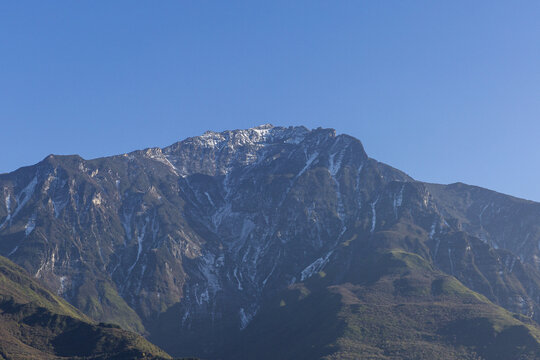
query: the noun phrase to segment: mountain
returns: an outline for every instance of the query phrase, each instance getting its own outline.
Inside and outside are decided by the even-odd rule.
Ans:
[[[138,335],[122,330],[117,326],[109,324],[96,324],[63,300],[44,288],[31,278],[20,268],[7,259],[0,257],[0,359],[60,359],[64,358],[107,359],[151,359],[158,360],[171,359],[167,354]]]
[[[422,359],[538,359],[540,355],[540,332],[538,326],[526,317],[514,315],[491,303],[483,296],[468,289],[453,277],[436,270],[420,256],[400,250],[386,251],[382,250],[351,256],[349,246],[338,251],[350,261],[348,279],[334,279],[341,271],[331,264],[305,283],[295,284],[264,306],[240,336],[225,351],[225,358],[260,359]]]
[[[92,319],[114,323],[144,335],[173,355],[196,355],[207,358],[252,358],[275,353],[263,351],[265,338],[283,344],[293,336],[275,338],[285,328],[295,328],[305,337],[286,353],[276,354],[276,358],[346,358],[368,353],[375,358],[401,358],[404,351],[417,354],[427,342],[450,355],[489,358],[519,348],[532,359],[537,354],[540,295],[540,204],[463,184],[442,185],[419,182],[400,171],[368,157],[360,141],[348,135],[337,135],[334,129],[262,126],[250,129],[207,133],[167,146],[87,161],[78,156],[49,156],[39,163],[0,176],[0,252]],[[376,340],[387,333],[395,341],[393,351]],[[477,336],[463,338],[456,329],[472,328]],[[247,346],[243,338],[260,347]],[[363,323],[374,324],[364,331]],[[315,340],[318,348],[309,352]],[[404,343],[415,345],[407,351]]]

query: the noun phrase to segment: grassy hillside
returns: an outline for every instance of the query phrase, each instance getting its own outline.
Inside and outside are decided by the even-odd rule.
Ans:
[[[76,309],[44,288],[32,279],[20,268],[5,258],[0,257],[0,359],[56,359],[60,358],[111,359],[170,359],[167,354],[138,335],[124,330],[115,325],[94,323]]]
[[[527,318],[512,314],[462,285],[459,281],[434,269],[418,255],[397,250],[380,253],[370,259],[359,259],[359,267],[354,270],[360,276],[340,285],[331,285],[332,268],[313,277],[305,283],[295,284],[266,306],[247,328],[236,342],[225,351],[227,358],[250,359],[363,359],[394,360],[401,359],[485,359],[489,360],[540,359],[540,330]],[[372,273],[370,280],[365,280],[364,270]]]

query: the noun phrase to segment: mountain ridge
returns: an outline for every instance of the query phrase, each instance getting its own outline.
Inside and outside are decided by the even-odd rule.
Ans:
[[[205,133],[162,148],[149,148],[119,155],[88,160],[75,156],[49,156],[40,163],[0,176],[0,253],[9,257],[93,319],[114,321],[126,328],[147,334],[168,351],[213,356],[227,344],[226,334],[246,330],[268,299],[295,284],[304,283],[335,263],[353,261],[342,251],[344,244],[359,244],[355,251],[373,251],[373,241],[389,250],[400,249],[417,255],[500,306],[538,321],[540,314],[540,248],[540,208],[536,204],[468,185],[425,184],[390,166],[370,158],[359,140],[331,129],[283,128],[267,124],[252,129]],[[349,276],[345,266],[335,278],[336,284]]]

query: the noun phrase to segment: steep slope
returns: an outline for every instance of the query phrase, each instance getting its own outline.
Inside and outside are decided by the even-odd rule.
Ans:
[[[244,359],[359,359],[537,359],[540,355],[540,329],[529,322],[526,318],[516,317],[460,284],[456,279],[437,271],[426,261],[417,255],[398,250],[373,252],[367,257],[357,254],[359,262],[354,265],[355,272],[345,284],[333,285],[336,279],[331,279],[336,269],[332,266],[307,282],[292,285],[263,307],[244,332],[225,352],[225,358]]]
[[[116,326],[104,324],[96,324],[70,305],[47,290],[33,280],[20,268],[5,258],[0,257],[0,359],[48,359],[71,358],[100,359],[170,359],[167,354],[138,335],[122,330]]]
[[[157,148],[88,161],[76,156],[49,156],[38,164],[0,177],[0,251],[96,321],[111,321],[129,329],[149,334],[151,339],[172,353],[210,356],[226,346],[231,337],[242,333],[267,302],[295,283],[303,283],[333,264],[344,261],[336,256],[345,244],[374,242],[388,250],[399,249],[419,256],[436,268],[459,279],[463,284],[509,310],[539,321],[540,285],[538,254],[540,213],[538,204],[460,184],[446,186],[421,183],[393,168],[368,157],[359,140],[330,129],[283,128],[264,125],[253,129],[206,133],[161,149]],[[350,267],[343,266],[333,278],[338,286],[350,275]],[[369,246],[362,250],[369,254],[374,250]]]
[[[430,228],[429,234],[419,226],[411,190],[404,186],[397,203],[411,202],[398,221],[368,235],[357,230],[335,247],[329,259],[322,257],[306,268],[304,279],[289,286],[287,290],[263,305],[257,315],[236,341],[231,339],[232,346],[224,350],[225,358],[310,358],[343,359],[367,358],[372,359],[535,359],[540,357],[538,325],[527,316],[512,314],[491,303],[487,298],[468,289],[452,276],[444,275],[438,268],[446,268],[456,276],[476,280],[489,271],[500,277],[494,281],[500,288],[520,282],[515,278],[518,269],[505,268],[500,255],[514,256],[507,252],[502,252],[459,230]],[[385,211],[395,212],[394,202],[390,201],[387,208],[380,204],[376,215],[386,220]],[[517,260],[515,265],[520,267],[519,273],[527,273],[523,268],[529,266]],[[416,189],[424,190],[423,184],[418,184]],[[483,284],[489,287],[489,280]],[[436,210],[432,215],[439,216]]]

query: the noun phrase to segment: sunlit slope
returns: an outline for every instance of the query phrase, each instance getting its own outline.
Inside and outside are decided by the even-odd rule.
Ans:
[[[121,329],[117,326],[94,323],[69,304],[44,288],[32,279],[20,268],[5,258],[0,257],[0,359],[46,359],[69,358],[102,359],[166,359],[170,358],[167,354],[138,335]]]

